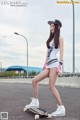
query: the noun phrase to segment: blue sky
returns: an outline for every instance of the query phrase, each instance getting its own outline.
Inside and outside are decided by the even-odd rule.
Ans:
[[[44,63],[46,54],[46,45],[45,43],[48,38],[50,29],[49,30],[49,26],[47,23],[48,20],[51,20],[58,19],[62,21],[63,28],[62,26],[61,31],[61,36],[63,36],[64,40],[64,71],[72,71],[72,24],[72,5],[70,4],[57,4],[57,0],[23,0],[24,3],[28,2],[28,5],[25,7],[12,7],[9,5],[1,5],[1,2],[0,5],[0,63],[1,65],[1,62],[3,67],[7,67],[13,65],[26,65],[26,43],[25,39],[20,36],[15,35],[14,32],[17,32],[23,35],[28,39],[29,49],[29,66],[35,66],[42,67]],[[76,57],[75,55],[76,63],[76,70],[80,71],[80,27],[80,4],[75,4],[75,42],[75,49]],[[18,1],[22,1],[20,0],[15,0]],[[0,0],[3,1],[5,0]],[[74,0],[76,1],[78,0]]]

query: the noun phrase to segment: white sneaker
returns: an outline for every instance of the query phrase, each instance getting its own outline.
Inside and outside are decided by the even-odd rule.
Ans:
[[[32,99],[30,104],[26,105],[24,109],[25,112],[28,108],[39,108],[39,100],[35,98],[30,98]]]
[[[59,104],[56,111],[52,113],[52,116],[65,116],[66,113],[65,108],[63,105],[59,106]]]

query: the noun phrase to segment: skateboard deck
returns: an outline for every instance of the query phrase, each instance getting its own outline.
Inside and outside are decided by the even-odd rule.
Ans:
[[[47,113],[49,112],[41,108],[28,108],[27,111],[29,111],[35,114],[35,119],[39,119],[40,117],[44,117],[51,118],[52,117],[51,114]]]

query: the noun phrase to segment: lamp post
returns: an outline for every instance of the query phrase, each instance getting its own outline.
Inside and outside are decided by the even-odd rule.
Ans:
[[[74,2],[75,1],[71,0],[73,8],[73,73],[75,73],[75,13],[74,6]]]
[[[27,47],[27,79],[28,77],[28,41],[26,37],[16,32],[13,33],[20,36],[23,36],[21,37],[25,38]]]

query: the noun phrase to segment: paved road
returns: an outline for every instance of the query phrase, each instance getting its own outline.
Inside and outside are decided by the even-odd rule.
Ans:
[[[29,99],[32,95],[32,85],[30,84],[10,83],[0,83],[0,112],[8,112],[9,116],[8,120],[34,120],[34,115],[27,112],[25,114],[23,111],[23,107],[30,102],[30,99]],[[80,120],[80,89],[78,88],[71,88],[65,87],[67,88],[61,87],[57,87],[57,88],[59,91],[63,102],[66,108],[67,112],[67,113],[66,117],[60,118],[61,117],[57,118],[53,118],[50,120]],[[40,103],[40,107],[44,108],[50,112],[55,111],[56,107],[56,103],[55,100],[52,95],[50,91],[49,90],[47,85],[39,85],[39,95]],[[41,118],[44,120],[45,120],[45,118]]]

